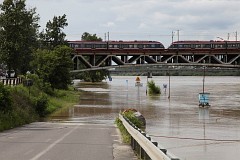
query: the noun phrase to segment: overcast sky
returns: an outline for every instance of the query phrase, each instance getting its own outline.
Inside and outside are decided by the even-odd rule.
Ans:
[[[167,47],[172,41],[171,35],[174,30],[174,41],[177,41],[177,29],[180,33],[179,40],[216,40],[220,37],[227,40],[229,32],[230,36],[230,40],[235,40],[235,33],[236,31],[240,32],[240,0],[26,0],[27,6],[29,8],[36,7],[41,19],[40,18],[41,31],[45,26],[47,21],[52,20],[53,16],[61,16],[66,13],[69,26],[64,30],[67,35],[67,40],[79,40],[83,32],[95,33],[104,39],[104,34],[108,32],[110,33],[110,40],[155,40],[160,41]],[[240,40],[240,34],[238,35],[238,36]]]

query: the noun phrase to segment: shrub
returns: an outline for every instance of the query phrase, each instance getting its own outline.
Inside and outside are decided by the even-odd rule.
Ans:
[[[129,111],[131,110],[128,111],[123,113],[123,116],[131,121],[136,127],[141,128],[143,127],[143,123],[134,115],[134,111]]]
[[[154,81],[152,80],[147,83],[148,89],[148,93],[151,95],[157,94],[161,94],[161,91],[159,86],[156,86]]]
[[[4,112],[8,111],[12,109],[12,101],[9,88],[4,86],[1,82],[0,85],[0,111]]]
[[[47,114],[48,100],[47,96],[43,94],[40,95],[40,96],[36,98],[35,103],[35,107],[36,111],[40,117],[45,117]]]

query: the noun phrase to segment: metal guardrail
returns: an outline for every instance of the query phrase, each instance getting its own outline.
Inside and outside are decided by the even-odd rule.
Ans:
[[[131,122],[127,119],[126,119],[120,114],[119,113],[119,118],[122,122],[124,126],[128,132],[131,136],[131,145],[133,149],[134,150],[139,154],[140,158],[146,160],[180,160],[179,158],[172,154],[167,152],[167,149],[159,145],[158,144],[157,142],[153,142],[149,136],[144,132],[140,129],[138,128]]]

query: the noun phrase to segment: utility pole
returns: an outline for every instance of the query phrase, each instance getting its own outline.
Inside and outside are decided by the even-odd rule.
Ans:
[[[227,39],[229,42],[230,34],[231,33],[228,33],[228,37]]]
[[[179,34],[180,30],[177,30],[178,42],[179,40]]]
[[[237,34],[235,36],[237,42],[238,39],[238,32],[236,30],[235,34]]]
[[[108,40],[109,42],[109,32],[107,32]]]
[[[172,31],[172,42],[173,44],[174,36],[174,31]]]

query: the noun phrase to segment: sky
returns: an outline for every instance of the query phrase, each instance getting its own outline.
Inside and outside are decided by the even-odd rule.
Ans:
[[[162,42],[167,48],[172,41],[172,34],[173,36],[173,41],[182,40],[236,40],[236,31],[240,40],[240,0],[26,0],[27,8],[32,8],[36,7],[36,11],[40,17],[39,25],[41,26],[40,31],[44,29],[48,21],[53,19],[54,16],[61,16],[66,13],[68,24],[64,31],[67,35],[67,40],[80,40],[83,33],[86,32],[93,34],[97,34],[98,37],[105,39],[106,35],[109,31],[109,40],[153,40]],[[0,0],[1,4],[4,0]]]

